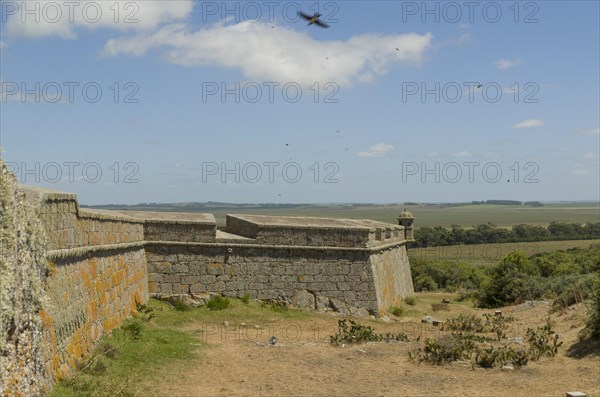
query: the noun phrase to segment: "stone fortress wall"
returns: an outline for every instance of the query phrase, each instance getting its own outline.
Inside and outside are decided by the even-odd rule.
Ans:
[[[414,294],[405,244],[412,241],[412,217],[403,218],[404,226],[366,220],[236,215],[228,215],[225,230],[218,230],[213,214],[205,214],[91,210],[79,208],[76,195],[22,186],[17,191],[31,207],[29,211],[40,225],[45,238],[42,272],[39,276],[42,292],[40,308],[30,308],[41,324],[38,336],[29,338],[23,354],[39,351],[41,366],[36,370],[23,370],[27,365],[15,365],[17,354],[10,342],[18,339],[10,325],[21,318],[11,312],[0,319],[0,333],[8,342],[7,354],[0,354],[0,394],[14,396],[32,394],[20,392],[22,384],[50,384],[56,380],[70,376],[75,368],[87,357],[99,339],[119,326],[136,310],[137,304],[146,303],[150,296],[199,295],[215,293],[233,297],[249,296],[258,299],[283,301],[302,308],[337,311],[343,314],[384,316],[389,307]],[[18,288],[19,277],[1,277],[0,298],[6,295],[1,304],[11,304],[10,291]],[[3,246],[2,259],[11,260],[11,252]],[[9,271],[19,270],[14,266]]]
[[[187,220],[176,220],[168,217],[185,215],[176,214],[136,212],[130,215],[142,217],[154,216],[153,224],[163,219],[162,232],[146,238],[146,252],[148,265],[149,293],[156,297],[183,294],[219,293],[226,296],[240,297],[246,294],[255,299],[287,301],[303,308],[334,309],[344,313],[385,315],[387,309],[414,293],[406,249],[405,227],[365,220],[289,217],[276,217],[252,215],[227,215],[225,231],[218,230],[213,216],[209,214],[187,215]],[[203,230],[196,242],[185,238],[192,221],[197,223],[196,230]]]
[[[37,203],[38,213],[47,234],[47,276],[45,289],[47,301],[40,313],[44,326],[42,338],[46,351],[48,372],[56,379],[70,376],[75,368],[93,348],[101,336],[119,327],[130,314],[136,311],[136,304],[146,302],[148,298],[146,259],[144,249],[144,222],[117,215],[106,214],[80,209],[75,194],[36,191],[32,189],[22,188],[26,196]]]

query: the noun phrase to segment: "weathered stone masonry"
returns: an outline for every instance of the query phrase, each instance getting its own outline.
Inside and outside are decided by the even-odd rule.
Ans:
[[[412,215],[403,213],[399,219],[401,226],[365,220],[228,215],[225,230],[218,230],[212,214],[197,214],[105,211],[80,209],[75,195],[20,186],[20,190],[45,236],[41,260],[48,264],[39,279],[44,292],[41,307],[29,310],[39,316],[40,331],[28,331],[27,346],[21,345],[19,355],[0,355],[0,394],[14,396],[33,394],[22,390],[36,390],[19,386],[26,382],[47,387],[55,380],[70,376],[78,363],[87,357],[101,336],[120,326],[136,309],[136,304],[147,302],[149,296],[163,296],[214,293],[237,297],[247,294],[256,299],[287,301],[302,307],[321,309],[331,308],[346,314],[366,314],[385,315],[387,308],[414,294],[405,244],[412,241]],[[0,288],[2,294],[16,288],[19,277],[0,278],[7,281]],[[14,362],[18,356],[28,357],[35,352],[41,357],[38,361]],[[0,323],[8,341],[16,339],[10,335],[11,330]],[[3,304],[10,301],[10,296],[0,294]],[[3,260],[10,259],[10,253],[3,252]],[[9,318],[0,313],[3,321]]]
[[[40,193],[32,189],[25,189],[26,194],[39,203],[39,215],[44,224],[49,238],[47,255],[49,272],[46,284],[47,303],[40,314],[44,323],[43,343],[47,351],[49,373],[56,379],[69,376],[79,362],[89,353],[101,336],[119,327],[126,318],[136,310],[136,304],[146,302],[148,298],[146,259],[144,249],[144,231],[143,222],[122,216],[79,210],[76,195],[44,191]]]
[[[46,265],[42,275],[43,295],[41,309],[36,310],[42,324],[40,336],[36,346],[31,345],[31,352],[40,350],[43,365],[35,371],[8,371],[15,366],[4,357],[0,357],[0,395],[12,396],[35,395],[32,390],[48,388],[55,380],[70,376],[78,364],[85,359],[101,337],[121,325],[124,320],[136,310],[136,304],[146,302],[148,298],[146,257],[144,250],[144,225],[142,221],[117,214],[79,210],[76,195],[26,187],[19,187],[20,194],[24,195],[32,215],[41,223],[45,239],[44,254]],[[21,386],[24,382],[37,385],[24,392]],[[1,285],[1,289],[16,289],[18,285]]]
[[[146,241],[146,252],[148,264],[149,293],[156,296],[178,294],[198,294],[213,292],[238,298],[247,293],[252,298],[268,300],[293,300],[299,295],[308,292],[314,296],[314,308],[337,306],[355,312],[362,308],[377,315],[384,315],[387,309],[414,293],[406,250],[405,227],[365,220],[227,215],[226,232],[217,231],[216,223],[212,215],[202,214],[197,221],[205,230],[202,241],[182,241],[178,234],[184,225],[189,228],[190,219],[180,225],[176,219],[163,219],[170,214],[154,213],[154,217],[163,217],[162,233],[154,234],[154,241]],[[150,216],[143,213],[135,213],[136,216]]]

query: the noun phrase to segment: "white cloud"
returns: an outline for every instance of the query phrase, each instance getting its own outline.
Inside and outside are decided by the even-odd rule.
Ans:
[[[588,159],[598,159],[598,153],[588,152],[583,155],[583,158]]]
[[[394,149],[393,145],[383,143],[379,143],[370,147],[370,148],[365,151],[358,152],[358,156],[364,158],[372,158],[383,157],[385,156]]]
[[[29,2],[15,2],[8,13],[5,9],[6,23],[6,32],[11,36],[37,37],[52,36],[58,36],[65,39],[73,39],[77,37],[77,30],[81,28],[93,30],[99,28],[109,28],[123,31],[130,30],[139,31],[155,29],[161,24],[179,21],[187,17],[192,11],[194,4],[194,0],[163,0],[134,2],[126,0],[101,1],[83,0],[76,2],[64,2],[49,0],[38,0]]]
[[[216,66],[240,69],[246,78],[259,81],[273,81],[283,83],[294,82],[304,85],[311,85],[317,82],[333,82],[340,86],[348,86],[355,82],[372,81],[376,76],[386,74],[393,66],[407,62],[419,64],[432,39],[432,34],[407,34],[399,35],[365,34],[352,37],[345,41],[316,41],[307,33],[283,27],[271,28],[271,24],[246,22],[227,24],[220,23],[193,32],[185,24],[172,24],[150,34],[142,33],[134,36],[108,40],[103,51],[108,56],[129,55],[140,56],[154,48],[164,49],[163,53],[168,62],[189,67]]]
[[[572,175],[587,175],[588,173],[588,171],[584,169],[576,169],[571,172]]]
[[[498,69],[507,69],[521,64],[521,63],[520,59],[509,60],[505,59],[502,59],[498,61],[497,60],[496,65]]]
[[[578,134],[583,135],[600,135],[600,127],[596,127],[598,128],[594,128],[586,130],[579,131]]]
[[[544,125],[544,120],[528,119],[513,125],[513,128],[531,128],[540,127]]]
[[[433,151],[429,153],[426,155],[429,157],[437,157],[441,154],[440,153],[436,151]]]
[[[466,151],[461,151],[452,154],[453,157],[468,157],[473,155],[470,152]]]

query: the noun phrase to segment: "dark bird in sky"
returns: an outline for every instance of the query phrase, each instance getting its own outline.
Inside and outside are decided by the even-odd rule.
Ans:
[[[330,26],[319,20],[321,14],[316,13],[312,16],[308,15],[301,11],[300,12],[299,10],[298,15],[310,22],[308,24],[309,26],[315,24],[323,28],[327,28]]]
[[[399,48],[396,48],[397,51],[400,51]]]
[[[479,84],[479,86],[478,84],[476,88],[478,88],[478,89],[482,87],[483,85],[484,84]]]

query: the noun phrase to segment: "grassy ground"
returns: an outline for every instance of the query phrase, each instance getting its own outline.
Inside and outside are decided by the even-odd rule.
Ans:
[[[573,248],[587,248],[592,244],[600,242],[600,240],[567,240],[565,241],[551,241],[516,243],[478,244],[441,247],[415,248],[408,251],[410,260],[417,258],[429,261],[438,261],[447,260],[464,262],[475,265],[483,265],[487,266],[495,264],[503,257],[507,254],[514,251],[522,251],[529,255],[544,252],[551,252]]]
[[[240,338],[242,334],[236,335],[234,327],[227,333],[223,327],[223,321],[229,321],[232,325],[242,323],[247,319],[251,319],[246,336],[258,339],[268,340],[267,334],[269,325],[277,319],[285,319],[291,321],[307,318],[315,314],[262,304],[254,300],[244,305],[240,300],[232,299],[228,308],[224,310],[212,311],[205,308],[175,308],[167,303],[151,299],[147,306],[152,314],[140,316],[101,340],[91,359],[81,365],[81,370],[68,382],[62,382],[55,387],[49,397],[116,396],[126,397],[147,395],[148,390],[141,395],[137,385],[147,382],[162,371],[165,366],[183,364],[202,359],[202,349],[207,346],[206,341],[210,338]],[[253,327],[261,323],[258,329]]]
[[[391,316],[391,322],[372,319],[358,319],[359,324],[372,326],[378,333],[406,333],[411,342],[392,343],[372,342],[335,348],[329,342],[329,336],[337,331],[337,322],[341,317],[332,314],[276,309],[251,301],[249,305],[233,299],[230,308],[220,311],[212,311],[202,308],[179,311],[164,303],[153,301],[149,304],[156,316],[144,326],[139,340],[134,340],[122,330],[105,340],[117,349],[112,359],[98,353],[106,368],[91,367],[76,375],[75,381],[58,386],[50,397],[79,396],[180,396],[193,397],[216,396],[355,396],[371,395],[384,396],[527,396],[538,395],[559,396],[570,390],[583,390],[590,396],[600,396],[598,380],[594,376],[600,363],[596,355],[574,359],[566,353],[577,343],[577,335],[582,326],[585,310],[582,304],[565,313],[550,313],[547,306],[503,308],[503,313],[517,317],[517,327],[512,329],[509,337],[522,336],[524,327],[553,322],[564,343],[557,357],[544,359],[509,373],[500,370],[475,368],[465,364],[438,366],[409,361],[408,353],[428,338],[439,336],[439,329],[421,324],[420,319],[427,314],[443,321],[460,313],[480,315],[489,311],[473,308],[469,301],[457,302],[455,295],[447,293],[418,293],[415,305],[402,305],[404,311],[401,316]],[[440,302],[445,297],[452,302],[442,311],[434,311],[432,305]],[[276,346],[270,346],[267,341],[273,334],[279,338]]]

